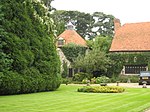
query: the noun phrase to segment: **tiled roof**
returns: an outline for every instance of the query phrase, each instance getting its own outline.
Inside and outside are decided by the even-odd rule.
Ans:
[[[141,23],[136,23],[126,24],[121,27],[115,32],[115,36],[114,36],[110,50],[111,51],[116,52],[114,51],[119,52],[123,51],[121,52],[134,51],[150,51],[150,22],[143,22]]]
[[[74,44],[81,45],[87,47],[86,42],[75,30],[68,30],[70,29],[66,30],[61,34],[57,37],[62,38],[65,40],[65,44],[72,43],[76,43]]]

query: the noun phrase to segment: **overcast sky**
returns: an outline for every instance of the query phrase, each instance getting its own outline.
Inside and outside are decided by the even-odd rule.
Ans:
[[[110,14],[116,17],[117,18],[119,18],[122,24],[127,23],[145,22],[150,22],[150,0],[55,0],[52,2],[52,6],[58,10],[76,10],[82,12],[90,13],[95,12],[102,12],[106,14]]]

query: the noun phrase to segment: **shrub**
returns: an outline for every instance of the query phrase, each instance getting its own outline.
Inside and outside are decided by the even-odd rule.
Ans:
[[[76,73],[73,78],[74,81],[78,81],[81,82],[82,80],[86,78],[90,80],[92,76],[92,75],[87,73],[79,72],[80,73]]]
[[[72,78],[62,78],[61,81],[62,84],[70,84],[72,82]]]
[[[115,83],[117,81],[124,83],[130,82],[133,83],[138,83],[139,79],[139,76],[131,76],[121,75],[117,77],[113,77],[110,79],[112,83]]]
[[[76,91],[81,92],[95,93],[121,93],[125,91],[125,88],[116,86],[85,86],[81,88],[77,88],[79,89]]]
[[[109,78],[105,76],[100,76],[102,77],[97,77],[96,80],[96,84],[105,83],[107,83],[111,80]]]
[[[96,82],[96,78],[94,77],[92,78],[91,79],[91,84],[95,84]]]
[[[82,80],[83,85],[84,84],[87,84],[88,81],[91,82],[86,78]]]

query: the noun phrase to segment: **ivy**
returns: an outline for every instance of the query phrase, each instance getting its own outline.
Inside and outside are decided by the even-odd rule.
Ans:
[[[146,52],[144,53],[124,53],[126,54],[120,53],[110,53],[107,55],[111,58],[110,59],[114,61],[113,65],[111,65],[111,69],[110,67],[108,74],[111,75],[116,75],[120,73],[123,67],[123,65],[148,65],[149,71],[150,69],[150,52]]]
[[[87,48],[82,46],[71,43],[69,44],[68,44],[62,47],[61,49],[66,57],[69,61],[74,62],[76,58],[80,55],[85,55],[85,51],[86,53]]]

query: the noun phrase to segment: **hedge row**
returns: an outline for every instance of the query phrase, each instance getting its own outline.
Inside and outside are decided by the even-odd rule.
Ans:
[[[37,75],[33,76],[21,75],[17,73],[11,72],[11,71],[4,74],[1,71],[0,74],[0,95],[16,94],[27,93],[31,93],[45,91],[50,91],[54,90],[58,88],[60,84],[58,84],[58,83],[60,79],[59,79],[60,77],[59,76],[55,77],[50,77],[46,75]]]

